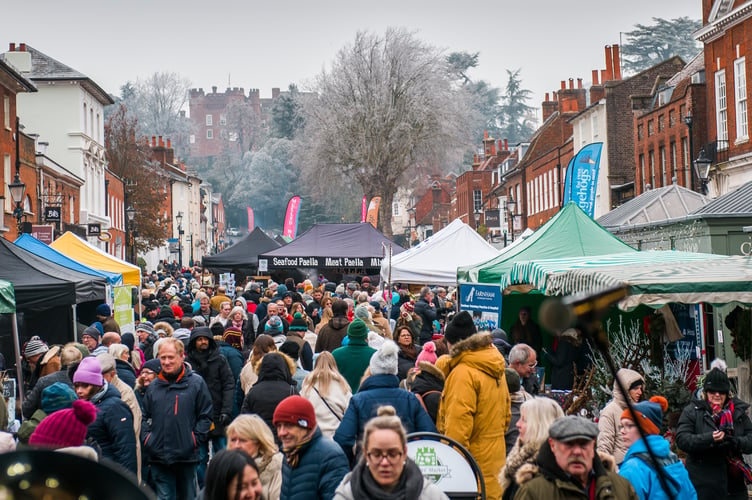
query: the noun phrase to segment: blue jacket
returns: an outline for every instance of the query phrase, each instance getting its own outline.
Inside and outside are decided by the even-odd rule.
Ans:
[[[184,364],[184,370],[175,382],[171,383],[161,374],[148,386],[143,398],[141,437],[144,449],[152,462],[171,464],[176,462],[195,463],[199,461],[198,444],[206,441],[212,421],[213,406],[211,396],[204,380],[198,375],[193,373],[188,365]]]
[[[638,439],[629,448],[619,469],[619,474],[629,480],[641,500],[658,500],[669,499],[661,486],[656,469],[635,454],[648,454],[644,439]],[[697,500],[697,494],[686,469],[681,461],[670,451],[668,442],[661,435],[648,435],[647,440],[658,461],[663,465],[668,485],[671,490],[671,498]]]
[[[369,376],[361,385],[359,390],[352,398],[341,422],[334,436],[334,440],[342,447],[349,459],[353,461],[353,445],[362,438],[364,426],[370,419],[376,416],[379,407],[385,405],[393,406],[408,434],[414,432],[437,432],[435,425],[414,394],[400,388],[397,375],[383,374]]]
[[[117,463],[135,475],[137,471],[136,439],[133,422],[133,415],[129,407],[122,401],[120,393],[114,386],[107,384],[103,393],[96,394],[90,401],[97,407],[97,416],[95,421],[87,427],[87,437],[95,441],[101,449],[103,456]]]
[[[294,469],[289,466],[285,460],[282,467],[282,483],[280,499],[285,500],[311,500],[315,499],[328,500],[333,498],[337,487],[349,470],[348,461],[341,449],[331,439],[324,437],[320,430],[316,427],[311,441],[300,450],[299,462]]]

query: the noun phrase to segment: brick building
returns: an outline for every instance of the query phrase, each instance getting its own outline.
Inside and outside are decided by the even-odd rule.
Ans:
[[[110,228],[106,231],[103,230],[103,235],[107,233],[105,245],[105,251],[110,254],[122,260],[133,262],[133,246],[127,234],[126,208],[125,201],[125,188],[123,179],[114,174],[108,169],[105,173],[105,181],[107,205],[107,213],[110,218],[111,222]]]
[[[673,77],[658,76],[649,94],[632,96],[632,107],[635,111],[634,141],[635,145],[635,196],[639,195],[650,189],[665,187],[675,183],[688,189],[695,190],[699,189],[692,163],[696,157],[700,146],[706,143],[706,98],[704,58],[701,52]]]
[[[405,236],[409,241],[408,245],[417,240],[421,241],[437,232],[448,225],[452,218],[451,210],[453,183],[451,178],[441,178],[437,176],[432,176],[427,189],[413,192],[413,197],[417,200],[413,206],[408,209],[410,220]],[[407,238],[407,232],[409,232],[409,238]]]
[[[695,35],[696,39],[703,43],[705,72],[708,82],[706,86],[707,112],[707,143],[695,146],[696,151],[703,150],[711,162],[708,188],[710,197],[722,195],[734,190],[752,179],[752,144],[750,140],[748,112],[748,101],[750,94],[747,74],[746,55],[752,53],[752,1],[731,0],[702,0],[702,18],[703,26]]]

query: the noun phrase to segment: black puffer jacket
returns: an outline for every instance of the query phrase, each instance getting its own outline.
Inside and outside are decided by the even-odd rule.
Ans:
[[[210,437],[218,437],[224,435],[224,425],[228,424],[232,413],[235,384],[233,374],[227,361],[220,353],[219,348],[214,340],[209,327],[197,327],[192,331],[187,351],[186,359],[190,364],[194,372],[202,377],[206,383],[212,399],[214,429],[210,432]],[[209,339],[209,349],[203,352],[196,349],[196,340],[201,336]],[[221,417],[224,413],[227,417],[224,422]]]
[[[414,311],[422,320],[422,326],[420,334],[420,345],[432,340],[433,332],[433,321],[437,319],[437,310],[428,302],[423,298],[421,298],[416,301]]]
[[[410,387],[410,391],[419,396],[419,400],[422,400],[427,412],[435,424],[436,422],[442,392],[444,387],[445,377],[442,371],[429,362],[425,361],[420,361],[418,367],[420,371],[415,376],[411,382]]]
[[[127,405],[122,401],[120,393],[114,386],[107,384],[106,389],[94,396],[91,401],[97,407],[97,416],[95,421],[87,427],[87,437],[95,441],[101,449],[104,457],[114,461],[123,467],[135,474],[137,470],[136,439],[133,423],[133,414]]]
[[[748,404],[736,398],[731,398],[734,406],[733,417],[733,438],[728,437],[719,443],[714,442],[712,434],[717,428],[713,421],[711,408],[708,402],[703,400],[695,400],[685,407],[679,419],[676,436],[677,447],[688,454],[686,465],[690,478],[697,492],[699,500],[731,497],[735,495],[746,497],[746,487],[741,474],[729,475],[728,456],[740,458],[742,454],[752,453],[752,422],[747,414]]]
[[[273,431],[273,415],[277,406],[282,400],[291,395],[298,394],[296,383],[292,378],[290,365],[286,357],[278,353],[269,353],[264,356],[260,364],[258,379],[248,392],[241,408],[241,414],[252,413],[258,414]]]

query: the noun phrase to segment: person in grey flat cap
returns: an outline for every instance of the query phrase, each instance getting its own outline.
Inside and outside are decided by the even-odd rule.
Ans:
[[[600,499],[608,498],[637,500],[639,498],[631,484],[615,472],[615,463],[612,457],[599,457],[595,451],[595,441],[598,435],[598,426],[587,418],[571,415],[554,421],[549,430],[549,438],[541,447],[535,465],[527,464],[521,467],[517,474],[520,487],[514,498],[523,500],[544,498],[573,499],[591,498]]]

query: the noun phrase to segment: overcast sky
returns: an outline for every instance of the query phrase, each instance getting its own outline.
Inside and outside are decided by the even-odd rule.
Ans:
[[[534,98],[530,104],[538,108],[546,92],[558,89],[561,80],[582,78],[589,83],[592,69],[604,69],[604,46],[619,43],[620,32],[630,31],[636,23],[651,24],[651,17],[674,18],[684,16],[700,19],[702,0],[579,0],[571,3],[558,0],[517,1],[501,0],[375,0],[296,0],[280,1],[216,0],[199,2],[194,0],[38,0],[34,2],[2,2],[4,51],[10,42],[24,42],[92,78],[107,91],[117,95],[123,82],[144,78],[157,71],[173,71],[189,79],[193,87],[227,87],[260,88],[262,98],[271,96],[271,87],[286,88],[292,82],[305,90],[306,82],[328,65],[338,50],[352,41],[358,29],[383,34],[387,26],[404,27],[416,31],[420,39],[449,51],[480,52],[479,66],[469,75],[503,89],[507,79],[506,70],[520,68],[524,87],[533,91]]]

